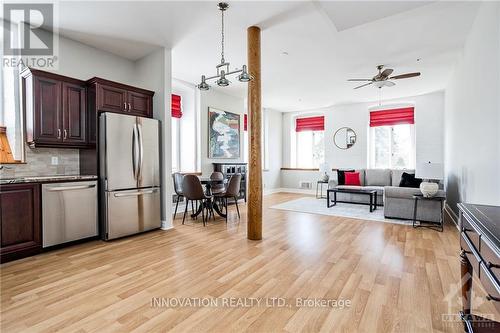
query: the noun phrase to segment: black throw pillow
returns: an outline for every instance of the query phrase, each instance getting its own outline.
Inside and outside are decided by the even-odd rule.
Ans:
[[[399,186],[400,187],[419,188],[420,185],[422,181],[423,180],[419,178],[415,178],[415,175],[404,172],[403,172]]]
[[[353,172],[356,170],[337,170],[338,181],[338,185],[345,185],[345,172]]]

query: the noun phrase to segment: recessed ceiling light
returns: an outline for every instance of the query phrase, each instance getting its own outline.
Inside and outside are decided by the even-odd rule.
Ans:
[[[288,52],[284,51],[280,53],[282,54],[280,55],[284,56],[288,56],[290,54]]]

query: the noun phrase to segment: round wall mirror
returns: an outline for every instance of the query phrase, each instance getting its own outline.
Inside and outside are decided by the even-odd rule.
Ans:
[[[348,149],[352,147],[355,143],[356,141],[356,133],[351,128],[347,127],[342,127],[335,132],[334,137],[334,142],[337,147],[341,149]]]

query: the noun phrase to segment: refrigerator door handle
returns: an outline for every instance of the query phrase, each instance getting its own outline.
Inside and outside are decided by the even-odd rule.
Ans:
[[[139,171],[139,137],[137,128],[137,124],[134,124],[133,128],[132,139],[132,157],[133,167],[134,179],[136,180],[138,179]]]
[[[151,190],[143,190],[134,192],[120,193],[115,193],[114,196],[117,197],[123,197],[138,196],[148,194],[152,194],[158,191],[157,189],[153,189]]]
[[[140,180],[142,177],[143,156],[143,142],[142,129],[142,125],[140,124],[136,124],[137,129],[138,133],[139,142],[138,146],[139,150],[138,169],[137,175],[137,179]]]

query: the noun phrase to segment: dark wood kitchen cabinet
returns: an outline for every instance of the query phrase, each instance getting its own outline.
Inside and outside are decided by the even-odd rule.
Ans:
[[[40,190],[40,184],[7,184],[0,187],[0,262],[2,263],[32,255],[41,252],[42,245],[41,211]]]
[[[63,96],[63,142],[78,145],[87,145],[87,113],[86,102],[87,98],[86,93],[86,87],[79,84],[64,82],[62,86]]]
[[[89,108],[96,109],[88,113],[94,113],[95,117],[100,112],[113,112],[144,117],[152,118],[153,114],[152,104],[154,92],[140,88],[127,85],[95,77],[87,81],[89,89]]]
[[[21,75],[22,81],[23,105],[26,122],[26,139],[28,144],[33,147],[83,148],[87,147],[87,101],[86,82],[47,72],[27,68]]]

